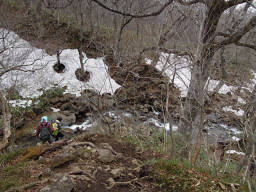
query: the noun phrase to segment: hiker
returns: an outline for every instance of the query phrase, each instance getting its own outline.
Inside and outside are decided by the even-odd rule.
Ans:
[[[62,118],[61,116],[57,117],[57,121],[56,119],[55,122],[54,121],[52,125],[53,127],[54,132],[53,130],[53,136],[55,137],[55,141],[59,141],[57,140],[62,139],[64,138],[64,134],[62,132],[62,128],[61,124]]]
[[[53,131],[53,128],[51,123],[48,123],[48,118],[47,116],[43,116],[40,121],[40,123],[37,128],[36,133],[36,137],[39,137],[43,142],[44,143],[48,141],[50,143],[52,143],[51,139],[51,135]]]

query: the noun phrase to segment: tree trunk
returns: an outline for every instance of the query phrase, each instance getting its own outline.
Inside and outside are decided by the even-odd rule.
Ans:
[[[198,42],[198,46],[193,68],[191,75],[191,79],[186,101],[185,101],[180,128],[181,133],[185,136],[185,141],[189,146],[189,156],[192,162],[195,163],[197,156],[200,150],[201,142],[201,130],[203,126],[203,115],[204,111],[203,107],[204,103],[204,88],[209,77],[212,65],[211,66],[211,61],[216,51],[214,47],[214,38],[218,22],[220,17],[224,10],[222,7],[222,2],[219,3],[215,0],[212,5],[205,7],[204,20],[200,32]]]
[[[3,127],[2,125],[3,131],[3,139],[1,143],[0,144],[0,151],[1,151],[7,147],[10,143],[11,131],[11,114],[9,110],[8,104],[6,99],[2,92],[0,90],[0,102],[2,106],[1,105],[3,117]]]
[[[83,36],[84,30],[83,32],[84,22],[83,13],[81,9],[82,9],[82,1],[79,1],[80,9],[80,13],[79,11],[80,17],[80,33],[79,38],[80,44],[78,49],[79,55],[79,59],[81,67],[82,72],[86,71],[84,70],[84,66],[83,59],[84,58],[83,55],[82,51],[83,53],[82,47],[83,49]]]
[[[60,60],[60,56],[61,50],[60,52],[59,48],[58,46],[57,53],[57,65],[60,70],[61,63]]]

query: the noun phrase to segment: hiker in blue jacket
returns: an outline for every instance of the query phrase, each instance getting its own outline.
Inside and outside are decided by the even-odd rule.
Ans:
[[[43,116],[40,121],[40,123],[37,128],[36,133],[36,137],[39,137],[43,142],[44,143],[48,141],[50,143],[52,143],[51,139],[51,135],[53,131],[53,129],[52,124],[48,122],[48,118],[47,116]]]

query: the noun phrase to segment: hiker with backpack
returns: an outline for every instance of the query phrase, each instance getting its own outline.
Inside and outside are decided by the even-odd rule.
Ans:
[[[52,143],[51,137],[52,131],[53,133],[53,128],[51,123],[48,122],[48,118],[47,116],[43,116],[40,121],[40,123],[37,128],[36,133],[36,137],[39,137],[43,142],[44,143],[48,141],[50,143]]]
[[[55,141],[59,141],[57,140],[62,139],[64,138],[64,134],[62,132],[62,127],[61,125],[62,117],[60,116],[56,118],[58,119],[56,120],[52,123],[53,130],[53,134],[52,132],[53,137],[55,137]]]

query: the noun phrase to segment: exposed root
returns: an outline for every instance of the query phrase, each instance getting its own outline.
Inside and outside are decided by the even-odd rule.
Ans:
[[[148,178],[150,176],[144,176],[146,177],[136,178],[132,179],[132,180],[121,182],[112,182],[111,181],[110,186],[107,187],[107,189],[111,189],[116,186],[120,186],[131,185],[133,182]]]
[[[5,192],[12,192],[23,191],[33,187],[39,184],[41,185],[49,181],[49,179],[43,179],[45,180],[33,182],[22,186],[20,187],[16,187],[8,190]]]

